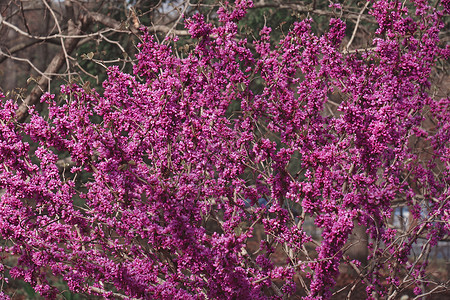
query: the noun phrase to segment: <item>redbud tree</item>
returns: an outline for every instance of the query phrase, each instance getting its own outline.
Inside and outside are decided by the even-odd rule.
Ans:
[[[73,292],[118,299],[282,299],[301,294],[306,299],[331,299],[340,270],[346,266],[356,272],[355,284],[364,284],[369,299],[393,299],[408,287],[420,296],[449,289],[448,282],[431,280],[427,271],[428,255],[438,242],[448,238],[450,231],[450,99],[433,97],[430,78],[437,60],[449,58],[450,50],[438,40],[450,8],[447,0],[432,5],[427,1],[371,1],[369,8],[378,25],[368,49],[356,51],[341,49],[347,24],[340,18],[331,18],[327,32],[319,36],[312,31],[312,18],[297,21],[274,47],[270,41],[271,28],[264,27],[253,44],[239,36],[238,24],[253,2],[242,0],[218,9],[216,25],[208,22],[198,13],[184,22],[196,45],[183,57],[177,56],[172,45],[178,38],[168,38],[161,43],[144,30],[133,74],[124,74],[116,67],[109,68],[102,95],[72,83],[62,86],[61,96],[46,94],[40,99],[48,105],[48,116],[31,107],[29,121],[21,124],[15,120],[16,103],[3,99],[0,111],[0,220],[2,288],[10,277],[24,280],[45,298],[56,298],[60,291],[55,287],[54,278],[61,278]],[[367,230],[367,264],[346,255],[349,237],[357,226]],[[409,227],[403,230],[393,225],[394,206],[400,204],[409,209]],[[332,93],[342,95],[332,115],[325,108]],[[313,237],[303,226],[309,218],[320,231],[320,238]],[[256,250],[248,248],[248,240],[255,239],[257,227],[262,229]],[[69,156],[73,164],[58,167],[60,155]],[[275,260],[274,252],[284,252],[283,261]],[[419,252],[412,253],[414,245],[420,245]],[[433,126],[424,126],[426,121],[432,121]],[[262,88],[253,88],[256,80]]]

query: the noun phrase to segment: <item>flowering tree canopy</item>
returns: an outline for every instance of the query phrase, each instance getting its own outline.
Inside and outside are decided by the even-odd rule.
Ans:
[[[61,87],[62,97],[46,94],[40,100],[48,105],[48,116],[30,107],[28,123],[16,122],[16,103],[4,100],[0,110],[0,230],[3,273],[26,281],[45,298],[55,298],[59,292],[50,278],[61,277],[72,291],[113,298],[164,299],[250,299],[285,298],[298,292],[308,299],[330,299],[341,266],[347,265],[357,273],[370,298],[394,298],[404,287],[413,287],[417,295],[448,289],[448,281],[427,286],[427,255],[432,247],[450,235],[450,99],[433,97],[430,78],[437,60],[450,58],[450,48],[440,44],[439,33],[450,8],[448,0],[433,6],[425,0],[401,1],[372,1],[368,7],[378,23],[370,48],[356,52],[341,49],[347,24],[338,17],[330,20],[328,32],[319,36],[313,33],[309,17],[294,24],[274,48],[270,42],[271,28],[264,27],[253,44],[240,37],[237,25],[253,2],[242,0],[217,10],[218,25],[213,25],[198,13],[184,22],[196,45],[182,58],[170,45],[178,40],[175,36],[159,42],[144,30],[133,75],[123,73],[116,67],[109,68],[103,94],[71,83]],[[367,264],[346,256],[349,237],[356,226],[365,227],[369,238]],[[408,230],[394,227],[390,219],[398,202],[409,208],[410,220]],[[265,231],[255,252],[247,244],[258,225]],[[308,218],[322,231],[319,239],[313,238],[303,227]],[[332,114],[326,108],[331,94],[341,95]],[[409,259],[412,248],[420,240],[425,241],[415,259]],[[286,262],[273,261],[273,252],[284,251]],[[73,164],[59,165],[60,156],[69,156]],[[426,121],[432,121],[433,126],[424,126]],[[261,88],[253,88],[257,80]]]

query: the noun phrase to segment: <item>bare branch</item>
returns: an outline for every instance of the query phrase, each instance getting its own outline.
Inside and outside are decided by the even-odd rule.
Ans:
[[[18,61],[25,62],[29,65],[37,72],[42,76],[48,80],[50,80],[50,77],[48,77],[48,74],[39,70],[29,59],[17,57],[11,55],[3,52],[3,51],[0,50],[0,55],[2,55],[6,58],[10,58],[10,59]]]
[[[12,54],[26,49],[29,47],[34,45],[40,41],[36,40],[32,40],[34,41],[30,41],[18,44],[8,49],[9,54],[6,54],[0,51],[0,55],[1,55],[4,57],[0,57],[0,64],[8,58],[11,58]]]
[[[176,26],[178,25],[187,9],[190,3],[191,2],[187,1],[182,11],[180,13],[179,11],[179,16],[178,18],[168,32],[167,31],[166,38],[173,32],[176,34],[174,31]]]
[[[93,22],[97,22],[102,24],[112,29],[121,31],[122,32],[131,32],[136,35],[138,35],[141,33],[133,26],[124,26],[124,24],[112,18],[100,13],[95,12],[87,11],[88,16],[91,18]],[[188,30],[176,30],[164,25],[156,25],[148,27],[148,32],[157,32],[164,33],[171,32],[177,35],[189,35]]]
[[[334,17],[337,15],[333,12],[328,10],[315,9],[312,5],[305,5],[301,2],[287,2],[289,3],[281,2],[266,2],[265,0],[261,0],[253,4],[253,9],[266,8],[288,9],[294,11],[301,13],[309,13],[313,15],[324,15]],[[343,16],[352,19],[357,19],[360,14],[344,8],[343,12]],[[361,16],[361,19],[367,22],[375,23],[375,20],[369,16]]]
[[[39,100],[42,95],[45,88],[49,81],[49,77],[42,77],[39,81],[37,86],[33,88],[31,92],[21,104],[16,112],[16,117],[17,121],[22,122],[25,120],[28,114],[28,110],[29,106],[36,104]],[[49,74],[57,73],[59,69],[63,66],[66,57],[65,53],[71,53],[75,48],[79,40],[80,39],[74,38],[65,40],[65,47],[66,51],[62,50],[54,57],[47,68],[44,73]],[[88,24],[87,20],[82,20],[80,26],[76,26],[70,20],[69,25],[72,24],[72,26],[69,26],[69,34],[78,35],[82,32],[82,30]]]
[[[56,16],[53,10],[47,2],[46,0],[41,0],[50,12],[53,18],[58,30],[59,34],[62,34],[62,32],[61,28],[59,24],[59,21]],[[64,39],[62,38],[60,38],[62,50],[64,54],[64,59],[65,57],[66,63],[67,71],[69,71],[70,66],[68,58],[68,54],[65,46]],[[69,74],[69,80],[70,78],[70,72]]]
[[[360,12],[360,14],[359,14],[351,37],[345,48],[347,50],[349,49],[353,41],[360,23],[361,19],[362,16],[364,12],[367,8],[370,3],[370,1],[367,1],[365,5]]]

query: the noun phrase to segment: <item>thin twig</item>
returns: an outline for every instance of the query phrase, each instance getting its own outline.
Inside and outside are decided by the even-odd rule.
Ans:
[[[364,12],[367,8],[370,3],[370,1],[367,1],[365,5],[360,12],[357,18],[356,24],[351,37],[345,48],[347,50],[349,49],[354,39],[358,28],[361,20],[361,18]]]

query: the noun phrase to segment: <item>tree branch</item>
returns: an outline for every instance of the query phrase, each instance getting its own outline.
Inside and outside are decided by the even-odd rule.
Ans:
[[[42,95],[45,88],[48,84],[51,79],[54,75],[50,75],[57,73],[59,69],[64,65],[66,56],[65,53],[71,53],[76,47],[78,43],[79,39],[77,38],[69,38],[65,40],[65,51],[61,50],[53,59],[43,74],[48,74],[47,77],[42,76],[38,82],[38,85],[33,88],[31,92],[20,105],[16,112],[16,120],[23,123],[28,115],[28,110],[29,106],[36,104],[39,100]],[[85,19],[80,21],[80,26],[77,27],[73,22],[69,21],[69,30],[68,34],[79,35],[88,24],[88,20]]]

